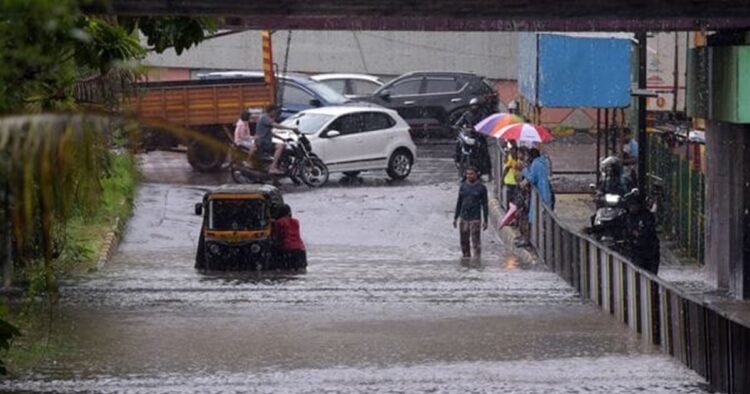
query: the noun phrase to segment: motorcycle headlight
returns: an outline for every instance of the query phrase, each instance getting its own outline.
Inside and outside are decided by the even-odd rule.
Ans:
[[[606,194],[605,197],[605,202],[608,204],[615,205],[619,204],[620,200],[621,200],[621,196],[616,194]]]
[[[465,140],[467,145],[472,146],[475,144],[476,140],[474,138],[468,137]]]

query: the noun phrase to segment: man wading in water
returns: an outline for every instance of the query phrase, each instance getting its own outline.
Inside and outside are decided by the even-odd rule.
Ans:
[[[488,195],[486,187],[479,181],[477,168],[469,167],[465,171],[465,181],[461,184],[457,201],[453,224],[454,228],[458,227],[458,220],[460,217],[460,240],[463,257],[479,259],[481,255],[481,230],[486,230],[488,225]]]

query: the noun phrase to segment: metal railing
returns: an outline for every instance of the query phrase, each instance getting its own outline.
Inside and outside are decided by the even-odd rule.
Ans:
[[[658,220],[662,230],[669,240],[673,240],[684,253],[702,263],[705,255],[705,177],[701,167],[705,159],[703,145],[676,138],[673,133],[654,132],[649,135],[649,149],[647,153],[648,167],[648,181],[649,194],[658,196],[662,207],[659,211]]]
[[[567,228],[547,206],[542,203],[537,192],[533,189],[531,200],[534,214],[531,230],[531,242],[541,260],[579,292],[583,298],[592,301],[652,344],[657,346],[705,378],[713,390],[734,393],[750,392],[750,325],[726,311],[722,311],[713,304],[696,296],[688,294],[662,279],[636,266],[625,257],[589,237]]]

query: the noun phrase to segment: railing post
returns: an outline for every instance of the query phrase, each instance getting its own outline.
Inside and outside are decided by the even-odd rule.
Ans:
[[[591,245],[590,254],[591,256],[589,260],[589,291],[590,299],[598,305],[601,305],[600,300],[600,284],[599,265],[599,261],[601,253],[598,246]]]
[[[662,347],[664,353],[674,356],[674,350],[673,327],[672,313],[671,291],[663,287],[660,287],[660,297],[661,305],[660,310],[662,323],[660,327],[661,331]]]
[[[584,289],[586,281],[584,280],[588,241],[581,237],[575,245],[572,263],[572,272],[571,274],[573,279],[574,287],[581,293],[582,297],[586,297],[585,289]]]
[[[616,258],[613,261],[613,273],[612,278],[613,290],[614,312],[620,322],[627,324],[628,319],[627,308],[625,269],[625,264],[620,259]]]
[[[529,236],[530,236],[530,240],[534,247],[538,250],[540,246],[538,230],[539,228],[539,221],[538,219],[540,215],[539,212],[538,196],[534,188],[531,189],[530,209],[532,209],[534,213],[533,219],[529,221],[530,227],[531,225]]]
[[[639,274],[629,265],[626,269],[626,274],[628,290],[628,325],[630,329],[636,332],[640,332],[640,327],[639,327],[641,318],[640,309],[640,301],[638,298],[639,291],[638,282]]]

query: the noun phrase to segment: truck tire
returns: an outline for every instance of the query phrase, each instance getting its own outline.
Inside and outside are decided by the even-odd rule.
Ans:
[[[192,141],[188,146],[187,155],[188,162],[195,171],[202,172],[215,172],[219,170],[225,162],[227,154],[225,150],[218,151],[211,149],[196,141]]]

